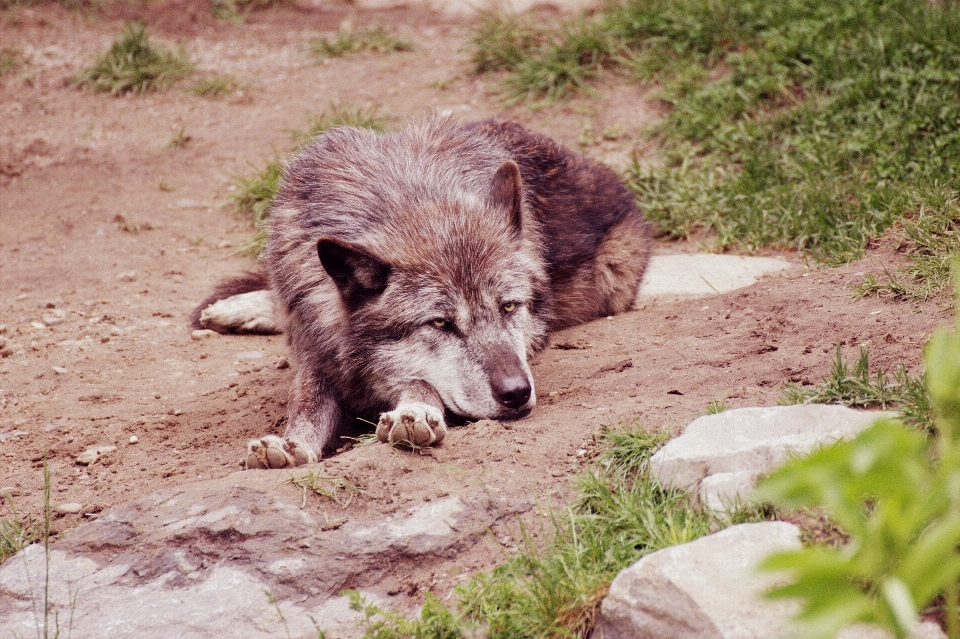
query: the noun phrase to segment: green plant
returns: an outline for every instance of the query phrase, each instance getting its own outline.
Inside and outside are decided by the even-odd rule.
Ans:
[[[177,149],[184,148],[192,138],[192,136],[185,134],[185,128],[181,125],[173,125],[170,139],[167,143],[164,148],[169,149]]]
[[[19,47],[13,46],[5,46],[0,49],[0,77],[17,72],[26,62],[22,51]]]
[[[199,96],[211,99],[217,99],[232,93],[240,88],[242,84],[237,78],[231,75],[219,75],[215,74],[198,81],[190,88],[190,92]]]
[[[867,347],[860,347],[858,360],[851,371],[838,343],[830,374],[824,377],[818,385],[806,387],[788,383],[781,389],[780,404],[816,403],[833,404],[862,408],[877,407],[884,409],[891,407],[899,407],[906,422],[921,428],[932,427],[932,417],[928,398],[922,376],[911,376],[904,366],[898,366],[892,380],[884,369],[878,369],[872,376],[869,369],[869,355]]]
[[[368,129],[378,132],[386,131],[389,119],[379,113],[378,108],[371,106],[366,108],[354,106],[348,103],[333,101],[324,112],[308,114],[309,125],[307,131],[297,130],[290,131],[291,136],[298,147],[308,144],[317,136],[329,129],[338,126],[349,126]]]
[[[515,15],[497,10],[482,10],[479,23],[473,30],[465,47],[470,56],[473,73],[478,74],[499,70],[513,70],[529,57],[545,41],[546,33],[533,28],[531,24]]]
[[[832,637],[845,625],[860,622],[879,624],[901,638],[912,635],[918,613],[941,597],[949,638],[960,638],[960,600],[957,593],[960,576],[960,464],[960,320],[954,332],[938,329],[926,349],[927,383],[935,417],[936,439],[892,421],[881,420],[852,440],[840,442],[788,463],[761,484],[756,497],[786,508],[821,507],[849,536],[851,541],[839,548],[810,547],[776,555],[763,562],[765,570],[786,571],[790,582],[771,591],[770,596],[796,598],[803,604],[799,619],[805,622],[809,637]]]
[[[313,39],[309,45],[309,50],[320,60],[335,57],[341,57],[346,55],[363,51],[372,51],[378,53],[385,53],[403,51],[411,51],[415,48],[412,42],[402,37],[392,35],[384,26],[354,30],[348,23],[341,27],[334,39],[321,38]]]
[[[246,19],[247,16],[254,11],[267,8],[278,5],[283,0],[212,0],[211,10],[214,15],[219,18],[230,22],[239,23]]]
[[[8,518],[0,519],[0,564],[23,548],[40,539],[42,534],[41,525],[33,522],[29,519],[19,516],[12,500],[8,496],[7,500],[12,515]]]
[[[463,639],[468,636],[466,629],[468,625],[460,616],[449,610],[431,593],[427,592],[418,618],[412,620],[399,613],[388,611],[366,601],[358,591],[349,590],[344,593],[350,597],[350,609],[363,613],[364,618],[359,625],[364,630],[363,639]]]
[[[74,80],[74,84],[117,95],[129,92],[136,93],[165,89],[192,71],[193,65],[184,49],[168,50],[161,46],[152,45],[143,25],[137,24],[128,24],[106,53],[97,55],[92,66],[87,68]]]
[[[707,405],[704,412],[708,415],[718,414],[724,412],[726,409],[725,400],[717,400],[715,399],[710,401]]]
[[[278,191],[282,174],[283,158],[277,153],[274,158],[265,162],[263,166],[251,175],[237,178],[234,183],[236,190],[231,198],[237,211],[251,217],[255,231],[254,235],[244,248],[245,253],[256,255],[262,251],[268,238],[269,210]],[[313,140],[318,135],[324,131],[335,126],[352,126],[379,131],[385,131],[389,119],[381,114],[373,107],[368,108],[354,107],[346,103],[332,102],[323,113],[309,115],[309,127],[307,131],[295,130],[289,132],[299,148]]]

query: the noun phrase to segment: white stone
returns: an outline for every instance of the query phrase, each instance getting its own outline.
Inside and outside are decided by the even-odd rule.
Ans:
[[[800,268],[798,264],[775,258],[741,256],[714,254],[680,254],[676,255],[656,255],[652,257],[644,277],[637,300],[637,306],[654,300],[671,301],[709,296],[724,293],[755,284],[760,278]]]
[[[139,439],[136,435],[132,435],[131,437],[130,435],[129,442],[130,444],[134,444],[138,443]]]
[[[191,338],[195,340],[201,340],[211,338],[219,337],[220,334],[213,330],[207,329],[198,329],[191,331]]]
[[[97,462],[101,457],[117,450],[117,446],[109,445],[98,446],[90,447],[85,450],[76,457],[76,463],[87,466],[91,465]]]
[[[783,636],[788,629],[789,620],[800,608],[795,601],[762,599],[762,593],[780,582],[780,575],[757,572],[758,564],[772,553],[800,549],[799,528],[785,522],[763,522],[734,526],[697,540],[655,552],[620,572],[611,584],[609,594],[602,604],[599,625],[602,639],[766,639]]]
[[[881,417],[894,417],[896,412],[858,411],[840,406],[811,404],[788,406],[742,408],[700,417],[689,424],[680,436],[670,441],[651,458],[651,469],[657,479],[665,485],[692,491],[704,477],[720,473],[751,472],[757,474],[768,473],[785,461],[791,453],[804,453],[840,439],[853,437]]]
[[[718,473],[705,477],[701,482],[699,488],[700,503],[706,508],[720,514],[733,512],[747,503],[749,496],[756,487],[759,473],[751,471],[739,471],[741,472]]]
[[[57,513],[66,514],[76,514],[80,513],[83,507],[81,503],[72,502],[58,505],[55,509]]]

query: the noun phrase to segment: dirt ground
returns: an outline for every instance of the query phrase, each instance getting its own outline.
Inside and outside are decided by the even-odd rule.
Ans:
[[[249,222],[231,211],[232,182],[291,144],[287,130],[307,127],[306,113],[322,111],[332,100],[378,108],[398,125],[436,109],[466,120],[503,113],[576,147],[584,132],[618,127],[623,137],[586,146],[585,151],[621,167],[635,150],[643,161],[656,161],[646,134],[662,109],[650,91],[604,79],[598,95],[538,110],[519,106],[503,112],[494,77],[471,77],[462,47],[469,22],[413,8],[376,12],[355,11],[345,4],[308,8],[288,5],[252,15],[243,25],[215,21],[200,3],[176,0],[144,9],[107,7],[98,13],[71,12],[49,4],[0,12],[0,47],[18,46],[29,62],[0,82],[0,409],[0,487],[9,488],[18,512],[42,517],[44,453],[49,457],[56,504],[81,503],[81,513],[57,517],[53,526],[60,532],[105,509],[159,488],[235,473],[247,438],[283,431],[287,387],[291,379],[283,336],[192,339],[185,318],[218,278],[254,265],[237,251],[251,234]],[[923,344],[935,326],[951,321],[942,300],[923,304],[890,304],[873,299],[855,300],[848,284],[896,263],[896,255],[881,251],[840,269],[799,268],[791,274],[706,300],[654,305],[559,333],[533,366],[540,403],[532,417],[512,424],[485,422],[457,428],[432,455],[422,456],[377,445],[352,451],[325,462],[324,471],[343,474],[369,491],[346,511],[391,510],[443,494],[443,487],[416,480],[418,467],[438,463],[510,478],[516,490],[538,496],[563,495],[571,477],[594,453],[594,436],[603,425],[681,428],[717,399],[729,408],[775,403],[784,381],[814,382],[827,371],[838,341],[853,355],[855,345],[869,345],[874,366],[918,368]],[[199,65],[194,77],[163,93],[117,98],[71,87],[68,81],[117,35],[124,19],[142,18],[157,39],[183,45]],[[304,50],[309,38],[333,33],[347,16],[356,24],[388,24],[417,43],[414,53],[356,55],[319,64]],[[233,74],[244,82],[243,89],[219,101],[199,97],[185,90],[196,79],[212,72]],[[75,455],[95,445],[115,445],[120,449],[89,468],[76,464]],[[464,569],[490,568],[500,556],[479,550],[464,558]],[[189,139],[182,148],[166,148],[180,128]],[[687,245],[659,243],[660,253],[693,250]],[[10,516],[10,504],[0,504],[0,517]]]

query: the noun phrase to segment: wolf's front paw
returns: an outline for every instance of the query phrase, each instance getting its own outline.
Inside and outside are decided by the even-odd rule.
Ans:
[[[285,439],[271,435],[262,438],[249,441],[247,446],[246,469],[278,469],[303,465],[318,461],[317,455],[305,446],[292,439]]]
[[[379,440],[385,443],[402,443],[418,448],[428,447],[440,443],[446,435],[446,427],[442,411],[428,404],[415,402],[402,404],[392,411],[382,413],[377,426],[376,433]]]

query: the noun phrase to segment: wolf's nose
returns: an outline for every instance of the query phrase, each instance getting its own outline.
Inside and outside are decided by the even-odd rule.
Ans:
[[[517,375],[512,375],[501,379],[494,389],[495,397],[499,403],[512,409],[518,409],[525,405],[531,396],[531,385],[525,376]]]

